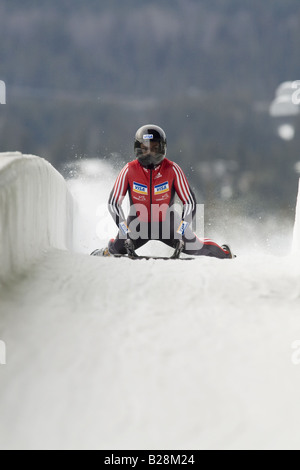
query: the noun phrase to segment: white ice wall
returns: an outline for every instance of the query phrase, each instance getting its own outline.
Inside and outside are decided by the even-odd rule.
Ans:
[[[292,252],[295,254],[300,252],[300,179],[299,181],[299,185],[297,201],[296,210],[295,220],[293,236]]]
[[[70,248],[72,243],[72,213],[73,203],[64,178],[45,160],[35,156],[18,153],[0,153],[0,282],[5,281],[15,274],[25,270],[31,263],[39,258],[44,251],[50,247],[63,249]]]

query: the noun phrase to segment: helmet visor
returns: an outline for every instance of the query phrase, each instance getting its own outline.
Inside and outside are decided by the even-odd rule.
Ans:
[[[159,165],[165,157],[166,149],[163,143],[159,141],[143,139],[143,142],[136,142],[135,149],[136,156],[139,162],[145,167],[154,165]]]

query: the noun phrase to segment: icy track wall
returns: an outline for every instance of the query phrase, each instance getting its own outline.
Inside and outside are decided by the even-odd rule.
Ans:
[[[296,210],[295,220],[293,236],[292,253],[295,254],[300,253],[300,178],[299,180],[299,185],[297,201]]]
[[[73,202],[64,179],[46,160],[35,156],[18,153],[0,153],[0,282],[7,281],[16,274],[25,270],[31,263],[35,261],[50,247],[62,249],[72,248]]]

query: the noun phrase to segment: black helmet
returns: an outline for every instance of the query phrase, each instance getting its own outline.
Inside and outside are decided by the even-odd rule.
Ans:
[[[150,124],[140,127],[137,131],[135,137],[134,149],[136,158],[141,164],[143,166],[147,168],[153,168],[158,165],[162,162],[166,155],[167,146],[166,135],[164,131],[160,127],[155,125]]]

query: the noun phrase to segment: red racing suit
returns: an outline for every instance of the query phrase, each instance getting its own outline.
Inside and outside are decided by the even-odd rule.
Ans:
[[[124,242],[127,237],[132,238],[130,227],[132,221],[137,221],[139,225],[149,228],[154,225],[158,226],[160,235],[156,238],[171,246],[175,246],[176,240],[180,237],[186,242],[186,236],[194,242],[193,248],[183,250],[188,254],[214,256],[221,258],[228,258],[228,253],[210,239],[200,239],[191,231],[191,225],[196,212],[196,199],[185,175],[179,165],[165,158],[161,164],[153,169],[146,169],[136,160],[130,162],[121,170],[109,198],[109,210],[120,230],[119,235],[110,245],[109,249],[113,254],[126,253]],[[161,228],[169,216],[169,209],[173,206],[176,193],[183,204],[183,208],[181,218],[177,212],[173,217],[172,229],[168,237],[163,237]],[[126,219],[121,205],[128,191],[132,214]],[[146,236],[135,240],[136,249],[140,247],[152,238],[149,229]]]
[[[137,211],[140,222],[163,222],[166,217],[167,208],[174,204],[175,194],[176,192],[183,204],[183,219],[189,219],[189,223],[196,212],[196,202],[195,197],[181,168],[176,164],[165,158],[161,164],[153,170],[144,168],[136,159],[125,166],[120,173],[117,179],[110,197],[109,203],[109,207],[111,214],[116,216],[116,221],[117,225],[126,220],[121,208],[122,202],[128,190],[131,205],[145,206],[145,211],[141,210]]]

